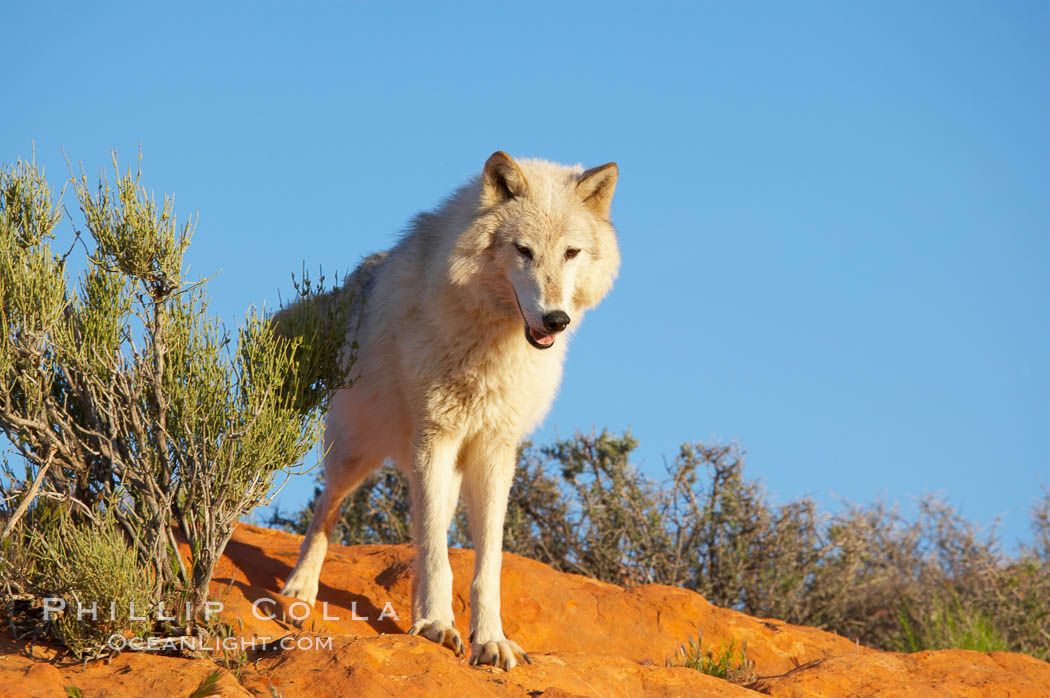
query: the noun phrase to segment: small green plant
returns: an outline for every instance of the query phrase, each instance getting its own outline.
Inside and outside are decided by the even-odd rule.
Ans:
[[[229,622],[221,618],[213,618],[202,624],[207,636],[214,639],[221,653],[221,657],[216,653],[212,653],[212,660],[231,673],[239,682],[244,667],[249,661],[247,652],[238,640],[244,635],[243,621],[238,617],[238,628],[234,628]],[[238,639],[233,650],[227,649],[226,639],[233,638]]]
[[[754,663],[746,657],[746,641],[738,648],[734,640],[724,641],[717,650],[702,649],[702,635],[698,635],[695,641],[691,638],[686,646],[681,647],[673,658],[667,662],[667,666],[691,668],[706,674],[738,684],[748,683],[755,680]]]
[[[219,685],[219,681],[222,675],[222,669],[216,669],[207,675],[190,695],[188,698],[207,698],[220,695],[222,690]]]

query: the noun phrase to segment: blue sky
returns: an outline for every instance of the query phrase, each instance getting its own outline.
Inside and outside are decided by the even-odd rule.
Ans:
[[[0,10],[7,60],[0,113],[0,161],[36,153],[57,186],[66,172],[63,151],[94,174],[115,147],[130,166],[141,143],[147,187],[176,193],[176,209],[201,216],[189,258],[193,275],[222,271],[210,285],[214,310],[234,322],[250,304],[274,303],[302,262],[346,271],[367,253],[389,247],[406,222],[478,170],[492,150],[594,165],[615,159],[622,172],[613,210],[624,261],[618,285],[575,338],[560,397],[536,439],[604,427],[631,430],[641,441],[637,463],[655,476],[683,441],[736,440],[749,452],[748,468],[781,502],[808,493],[822,500],[911,502],[923,492],[942,492],[970,518],[986,524],[1001,515],[1006,542],[1027,536],[1027,512],[1050,471],[1050,2],[947,2],[379,4],[219,3],[7,3]],[[303,475],[280,495],[285,510],[304,503],[313,479]]]

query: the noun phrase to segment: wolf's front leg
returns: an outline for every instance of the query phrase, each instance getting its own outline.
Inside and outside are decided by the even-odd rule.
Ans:
[[[449,648],[458,656],[465,652],[464,644],[454,625],[452,606],[452,573],[448,558],[447,533],[458,500],[460,475],[454,466],[460,443],[458,439],[436,436],[420,440],[417,446],[411,474],[412,520],[417,549],[415,568],[416,587],[413,596],[413,624],[408,632],[412,635],[420,635]]]
[[[470,623],[471,665],[490,664],[509,670],[521,662],[531,663],[530,659],[517,643],[506,638],[502,630],[500,583],[503,529],[509,493],[515,469],[515,448],[512,444],[495,446],[490,442],[486,444],[474,444],[466,451],[465,493],[469,513],[471,533],[475,551],[475,567],[471,590],[471,619]]]

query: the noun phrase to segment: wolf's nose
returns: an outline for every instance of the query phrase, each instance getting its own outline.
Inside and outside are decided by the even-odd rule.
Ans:
[[[570,318],[567,313],[559,310],[545,314],[542,318],[545,329],[551,333],[556,333],[562,331],[570,322]]]

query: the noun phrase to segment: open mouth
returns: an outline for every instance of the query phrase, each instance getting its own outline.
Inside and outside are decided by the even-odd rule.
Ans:
[[[526,321],[524,325],[525,336],[530,345],[538,349],[549,349],[555,344],[555,336],[552,334],[543,333],[532,330]]]
[[[543,350],[551,348],[554,344],[556,339],[554,334],[541,332],[532,329],[526,319],[515,289],[514,294],[517,305],[524,324],[524,331],[526,339],[531,346],[537,349]]]

